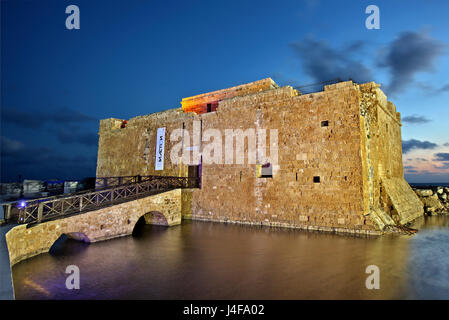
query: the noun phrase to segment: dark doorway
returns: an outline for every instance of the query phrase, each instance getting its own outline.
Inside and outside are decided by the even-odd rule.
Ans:
[[[199,177],[199,165],[192,165],[188,166],[188,177],[195,178]]]

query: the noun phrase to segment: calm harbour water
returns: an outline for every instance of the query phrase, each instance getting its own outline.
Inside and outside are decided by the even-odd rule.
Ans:
[[[421,230],[414,236],[389,236],[365,238],[299,231],[299,230],[263,228],[202,222],[184,222],[179,226],[169,228],[145,225],[136,237],[127,237],[91,244],[82,243],[70,240],[66,241],[58,254],[43,254],[13,266],[13,276],[16,299],[449,299],[449,216],[423,219],[414,225]],[[68,265],[78,265],[81,276],[80,290],[68,290],[65,286],[66,276],[65,270]],[[380,290],[369,290],[364,286],[367,275],[364,271],[368,265],[377,265],[380,269]]]

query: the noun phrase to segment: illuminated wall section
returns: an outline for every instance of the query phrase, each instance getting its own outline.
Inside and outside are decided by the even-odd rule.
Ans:
[[[182,99],[181,104],[184,112],[193,112],[198,114],[215,111],[217,109],[218,105],[221,100],[260,92],[280,87],[270,78],[265,79],[245,84],[229,88],[211,92],[198,95]]]

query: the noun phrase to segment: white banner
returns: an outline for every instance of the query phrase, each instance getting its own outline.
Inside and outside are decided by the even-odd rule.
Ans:
[[[163,170],[164,168],[164,154],[165,134],[165,127],[163,128],[158,128],[157,131],[156,153],[155,164],[155,170]]]

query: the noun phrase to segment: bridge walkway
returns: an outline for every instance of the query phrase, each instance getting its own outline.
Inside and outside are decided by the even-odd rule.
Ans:
[[[28,224],[29,227],[42,222],[54,220],[95,210],[142,198],[180,188],[198,188],[200,183],[199,178],[193,177],[153,176],[124,176],[120,177],[105,177],[97,178],[96,183],[96,189],[82,192],[28,200],[23,200],[12,203],[8,203],[18,209],[18,224]]]

